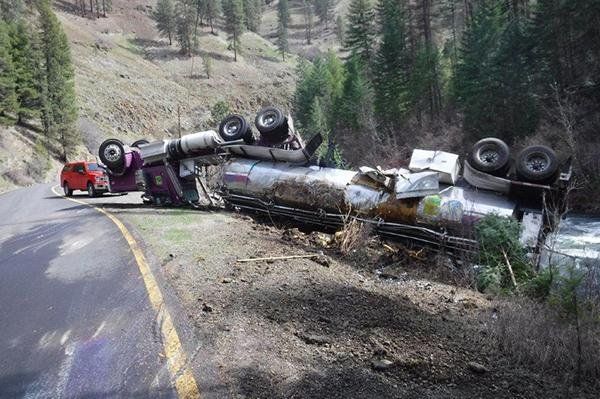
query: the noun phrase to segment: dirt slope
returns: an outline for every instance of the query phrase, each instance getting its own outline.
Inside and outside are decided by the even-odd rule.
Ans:
[[[71,42],[76,74],[76,85],[81,111],[80,125],[86,146],[94,152],[101,140],[109,136],[131,140],[147,136],[162,137],[177,132],[177,110],[179,106],[183,129],[214,127],[210,122],[210,109],[217,101],[226,100],[234,110],[250,116],[263,105],[276,104],[287,106],[294,86],[294,57],[284,63],[279,60],[272,44],[253,33],[247,33],[242,36],[243,55],[234,63],[233,53],[229,51],[225,33],[220,30],[213,36],[207,27],[202,27],[199,40],[199,56],[191,58],[181,55],[175,45],[169,46],[167,40],[159,38],[150,17],[154,1],[114,1],[114,11],[106,18],[93,19],[80,17],[67,6],[58,8],[59,16]],[[208,79],[202,58],[209,58],[212,65],[211,75]]]
[[[0,125],[0,193],[6,192],[15,188],[25,186],[39,182],[44,182],[55,177],[61,165],[50,155],[48,150],[42,146],[42,142],[40,134],[33,130],[22,127],[9,127]]]

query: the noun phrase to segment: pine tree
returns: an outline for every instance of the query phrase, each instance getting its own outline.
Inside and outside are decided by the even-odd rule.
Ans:
[[[367,126],[368,121],[372,121],[372,103],[373,93],[369,79],[366,76],[366,68],[362,65],[361,57],[357,54],[352,54],[346,63],[346,77],[344,82],[340,104],[340,113],[345,116],[344,121],[345,126],[356,132],[362,130],[366,131],[372,129],[373,126]]]
[[[195,20],[196,20],[195,24],[196,26],[204,24],[203,23],[203,21],[207,14],[208,4],[208,0],[196,0],[194,1],[196,10],[195,11]]]
[[[314,24],[314,13],[313,6],[312,2],[308,0],[303,0],[303,13],[305,25],[305,36],[307,44],[311,44],[312,36],[312,31]]]
[[[43,108],[42,119],[46,136],[58,140],[62,149],[61,159],[65,162],[81,139],[75,127],[75,122],[77,118],[77,111],[75,103],[74,74],[68,40],[56,16],[53,12],[47,0],[42,0],[39,4],[40,45],[43,58]]]
[[[333,7],[334,5],[333,0],[314,0],[315,13],[319,19],[319,22],[325,25],[325,28],[327,28],[328,24],[331,20],[333,16]]]
[[[196,45],[196,40],[198,17],[198,13],[196,0],[177,0],[175,7],[175,14],[176,36],[182,52],[190,57]]]
[[[289,9],[289,4],[288,0],[280,0],[278,3],[278,20],[282,21],[283,25],[288,29],[289,25],[291,19],[291,15]]]
[[[319,158],[324,159],[328,165],[339,165],[339,152],[335,142],[334,127],[339,117],[343,117],[336,109],[342,94],[344,79],[344,68],[338,57],[331,50],[326,56],[317,58],[313,64],[304,61],[299,64],[298,71],[298,80],[294,100],[295,119],[299,127],[307,134],[321,133],[327,145],[322,147],[319,153]]]
[[[289,19],[288,0],[280,0],[278,6],[278,17],[277,40],[277,45],[278,49],[282,56],[282,60],[286,61],[285,60],[285,53],[289,50],[288,37],[288,23]]]
[[[342,150],[345,157],[352,162],[363,158],[366,151],[372,148],[378,137],[375,123],[373,105],[373,91],[370,81],[367,76],[367,70],[361,61],[361,57],[357,54],[352,54],[345,64],[345,78],[341,97],[336,106],[337,114],[335,130],[335,140]]]
[[[234,51],[234,61],[237,61],[237,55],[240,49],[240,37],[244,30],[244,13],[242,0],[223,0],[223,9],[225,21],[225,30],[229,33],[230,39],[232,42],[231,47]]]
[[[341,46],[343,44],[345,40],[345,31],[343,17],[339,14],[336,19],[335,30],[336,37]]]
[[[341,95],[344,79],[344,69],[339,59],[331,50],[326,57],[318,57],[312,64],[306,61],[301,61],[298,67],[297,73],[298,77],[297,85],[294,97],[294,108],[299,126],[307,126],[313,102],[316,97],[321,97],[323,102],[332,112],[327,114],[331,117],[330,122],[335,120],[334,111],[334,103],[338,100]]]
[[[153,12],[152,17],[156,23],[157,29],[161,35],[161,36],[169,38],[169,45],[172,45],[172,38],[176,31],[176,19],[175,10],[173,5],[172,0],[158,0],[155,11]]]
[[[207,0],[206,5],[206,17],[211,29],[211,33],[215,34],[214,27],[214,20],[218,19],[221,14],[221,0]]]
[[[389,125],[402,120],[409,107],[408,81],[410,62],[407,45],[406,24],[406,19],[401,3],[396,0],[380,0],[378,7],[378,24],[380,28],[381,42],[375,57],[374,66],[375,111],[379,121]]]
[[[11,44],[8,25],[4,21],[0,20],[0,115],[2,116],[15,111],[17,107],[17,100],[15,90],[15,84],[16,76],[12,58],[11,55]]]
[[[11,39],[12,47],[11,51],[12,57],[15,67],[15,91],[18,105],[17,110],[18,123],[22,123],[25,118],[32,118],[38,115],[40,108],[40,73],[39,66],[42,60],[38,50],[34,48],[30,35],[30,29],[22,19],[15,24],[11,32]]]
[[[528,135],[535,130],[537,123],[537,109],[531,93],[528,54],[529,43],[523,35],[520,19],[508,19],[505,9],[492,0],[485,0],[476,9],[467,27],[464,37],[454,81],[454,92],[457,102],[464,112],[464,129],[475,139],[490,136],[500,137],[510,142],[516,137]]]
[[[24,5],[23,0],[0,0],[0,20],[7,22],[12,22],[18,20],[22,14],[24,9]]]
[[[374,23],[375,17],[373,8],[369,0],[352,0],[349,6],[347,18],[347,26],[345,34],[345,49],[348,51],[357,55],[364,66],[368,68],[372,62],[371,58],[373,54],[373,48],[375,41],[375,34]]]
[[[245,19],[245,25],[248,30],[254,32],[258,32],[260,27],[262,16],[262,0],[243,0],[243,7]]]
[[[102,0],[102,9],[103,17],[107,18],[107,12],[113,11],[112,10],[112,0]]]

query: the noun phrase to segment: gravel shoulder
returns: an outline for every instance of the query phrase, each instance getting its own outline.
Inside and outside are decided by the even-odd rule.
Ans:
[[[503,397],[507,398],[556,397],[596,397],[592,389],[570,387],[556,378],[510,362],[487,337],[486,324],[492,322],[498,309],[493,299],[474,291],[449,284],[443,266],[415,258],[400,246],[372,239],[350,254],[342,256],[326,235],[315,232],[305,233],[275,221],[256,220],[245,215],[231,212],[203,212],[185,209],[144,208],[129,202],[136,202],[137,194],[92,200],[126,221],[145,242],[146,249],[159,263],[165,282],[175,294],[196,334],[211,342],[220,379],[229,391],[229,396],[239,398],[422,398]],[[324,257],[240,263],[239,259],[247,258],[311,254],[321,252]],[[199,356],[193,362],[203,362]]]

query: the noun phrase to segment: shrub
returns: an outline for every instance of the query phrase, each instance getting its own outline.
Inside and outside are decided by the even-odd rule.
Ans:
[[[230,105],[225,101],[222,100],[217,102],[212,106],[211,111],[211,120],[213,125],[218,125],[225,117],[231,113]]]
[[[532,268],[526,258],[526,251],[519,241],[521,226],[516,220],[492,214],[484,217],[475,227],[476,237],[480,246],[479,257],[480,268],[477,274],[477,284],[479,289],[483,291],[487,290],[494,291],[509,290],[515,287],[513,276],[516,283],[520,283],[527,280],[532,275]]]
[[[536,300],[543,301],[549,298],[554,284],[556,280],[556,274],[553,267],[549,267],[544,269],[543,269],[532,277],[525,285],[524,293],[529,297]]]

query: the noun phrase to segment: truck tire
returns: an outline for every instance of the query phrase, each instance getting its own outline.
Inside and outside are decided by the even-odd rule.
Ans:
[[[219,134],[222,139],[227,142],[234,141],[242,139],[247,143],[253,142],[253,136],[252,131],[249,125],[243,116],[235,114],[232,114],[223,119],[219,127]]]
[[[139,147],[140,145],[149,144],[149,141],[145,139],[141,139],[132,143],[130,147],[140,148]]]
[[[479,171],[497,176],[505,176],[509,168],[510,152],[508,145],[500,139],[494,138],[486,138],[479,141],[474,145],[469,157],[469,162],[472,167]]]
[[[108,167],[111,171],[119,173],[123,171],[125,164],[125,152],[123,143],[117,139],[108,139],[103,142],[100,146],[99,151],[99,157],[102,163]]]
[[[72,196],[73,192],[73,190],[69,188],[69,186],[67,182],[65,181],[63,184],[63,189],[64,195],[68,197]]]
[[[89,197],[92,198],[97,196],[97,193],[94,186],[91,182],[88,182],[87,185],[87,192]]]
[[[288,137],[289,131],[288,121],[281,110],[275,107],[266,107],[257,113],[255,120],[255,124],[262,137],[267,141],[273,143],[278,143],[283,141]]]
[[[519,153],[517,160],[516,167],[517,177],[521,180],[532,183],[549,184],[553,183],[556,179],[558,175],[559,169],[558,159],[555,152],[549,147],[541,145],[527,147]]]

